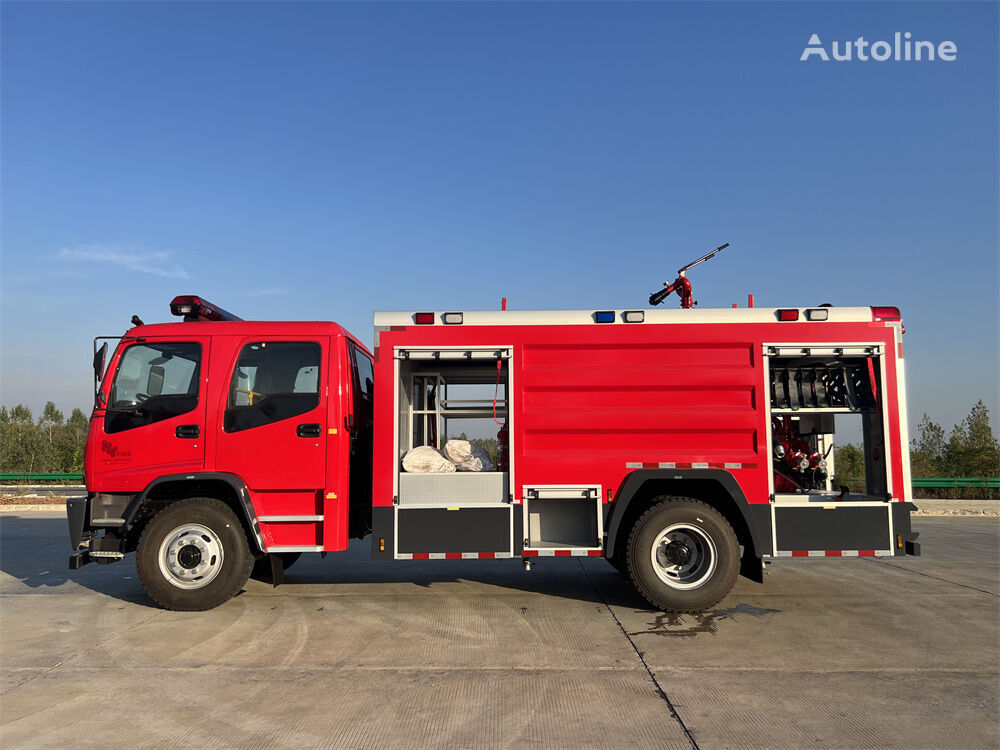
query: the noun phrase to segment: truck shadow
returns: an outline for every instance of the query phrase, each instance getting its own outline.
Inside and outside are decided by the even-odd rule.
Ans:
[[[286,575],[285,582],[276,589],[276,594],[321,596],[323,585],[371,586],[376,594],[380,585],[408,585],[421,588],[454,584],[480,590],[513,591],[637,609],[648,609],[625,579],[602,559],[548,558],[535,561],[532,572],[523,572],[520,559],[488,560],[372,561],[369,540],[354,540],[347,551],[331,553],[323,560],[319,554],[306,554]],[[0,572],[18,582],[2,581],[5,592],[16,591],[19,585],[38,590],[77,586],[139,606],[157,607],[143,590],[136,573],[134,555],[127,555],[123,561],[107,565],[91,563],[76,571],[68,570],[67,561],[72,551],[69,547],[65,519],[59,515],[27,517],[9,513],[0,515]],[[243,594],[269,592],[271,583],[250,580]]]

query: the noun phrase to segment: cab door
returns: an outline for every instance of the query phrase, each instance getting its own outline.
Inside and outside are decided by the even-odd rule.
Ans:
[[[220,414],[215,466],[218,471],[234,473],[243,478],[254,497],[254,504],[259,516],[312,516],[322,513],[320,500],[325,481],[327,420],[326,370],[330,365],[330,337],[261,337],[242,341],[232,367]]]
[[[91,420],[88,462],[88,479],[94,486],[115,491],[139,491],[160,475],[198,471],[203,468],[205,455],[204,440],[206,407],[204,394],[205,364],[208,359],[209,341],[207,337],[187,336],[182,339],[141,338],[125,344],[114,366],[114,376],[110,386],[103,389],[105,406],[100,401]]]

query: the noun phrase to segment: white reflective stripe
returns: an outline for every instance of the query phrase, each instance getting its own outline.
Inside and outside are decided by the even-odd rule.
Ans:
[[[474,553],[461,553],[461,559],[494,559],[512,558],[514,554],[507,552],[501,552],[493,553],[493,558],[481,558],[481,555],[486,553],[472,552]],[[428,553],[426,558],[422,556],[416,559],[446,559],[447,553]],[[394,558],[400,560],[410,560],[414,559],[414,554],[410,553],[398,553]]]
[[[806,555],[799,555],[799,557],[827,557],[831,558],[842,557],[856,557],[860,556],[860,550],[809,550]],[[874,557],[891,556],[894,554],[893,550],[874,550],[872,555],[865,555],[865,557],[874,556]],[[780,557],[794,557],[793,551],[778,550],[774,555]],[[835,552],[840,554],[828,554],[828,552]]]
[[[433,326],[417,325],[414,320],[415,312],[433,312],[436,325],[445,312],[463,312],[464,326],[555,325],[595,325],[594,317],[595,309],[585,310],[556,310],[460,311],[454,310],[432,311],[376,311],[373,316],[375,328],[388,328],[392,326],[428,328]],[[714,308],[664,309],[644,309],[645,324],[669,323],[682,324],[692,324],[777,323],[776,308]],[[815,326],[826,325],[830,322],[872,322],[871,307],[830,307],[828,321],[810,324]],[[637,325],[623,322],[622,314],[635,308],[614,310],[616,322],[606,325]]]
[[[625,468],[642,468],[642,463],[640,462],[626,462],[625,466],[627,467]]]
[[[659,468],[672,469],[676,469],[676,462],[659,462]]]
[[[557,556],[557,553],[563,553],[558,556],[589,556],[590,549],[600,549],[598,548],[577,548],[573,549],[538,549],[536,555],[528,555],[528,557],[535,556],[541,557],[546,556]]]
[[[729,469],[738,469],[742,467],[742,463],[731,463],[728,462],[724,463],[724,468]]]
[[[270,516],[259,516],[258,520],[265,523],[284,522],[315,522],[324,520],[324,515],[304,515],[300,516],[290,515],[272,515]]]
[[[705,469],[709,468],[709,464],[706,462],[692,462],[692,468],[700,468]]]
[[[277,552],[319,552],[323,551],[323,546],[319,545],[280,545],[278,546],[269,546],[266,551],[270,553]]]

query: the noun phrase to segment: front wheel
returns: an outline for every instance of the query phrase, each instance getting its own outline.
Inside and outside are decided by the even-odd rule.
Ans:
[[[136,561],[139,578],[148,595],[167,610],[199,611],[213,608],[227,601],[241,591],[249,576],[253,561],[242,526],[230,507],[218,500],[210,498],[190,498],[175,502],[160,510],[146,526],[139,540]]]
[[[655,607],[664,611],[693,613],[703,611],[721,601],[731,591],[739,572],[739,549],[737,537],[730,524],[720,512],[702,502],[689,498],[664,498],[638,518],[629,535],[626,559],[631,580],[641,595]]]

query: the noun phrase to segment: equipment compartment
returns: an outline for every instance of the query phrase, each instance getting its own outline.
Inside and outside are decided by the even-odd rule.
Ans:
[[[524,498],[527,534],[525,547],[537,549],[554,548],[596,548],[601,546],[602,535],[600,487],[525,487]]]
[[[397,390],[398,505],[452,507],[506,503],[510,500],[507,454],[500,438],[508,419],[508,408],[510,347],[478,347],[457,349],[437,348],[396,350],[395,354],[399,376]],[[458,438],[467,433],[470,442],[485,436],[488,443],[497,438],[497,453],[491,452],[494,472],[409,473],[402,469],[402,459],[411,448],[426,445],[441,450],[448,439]]]
[[[775,498],[816,494],[841,494],[844,500],[887,500],[890,490],[886,467],[886,429],[883,406],[883,367],[881,346],[857,344],[844,346],[768,345],[764,347],[768,381],[773,485]],[[853,420],[860,427],[846,439],[842,428],[838,446],[860,437],[865,463],[865,487],[852,487],[853,495],[842,491],[843,475],[835,485],[836,465],[835,433]]]

